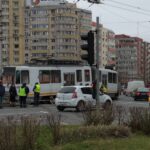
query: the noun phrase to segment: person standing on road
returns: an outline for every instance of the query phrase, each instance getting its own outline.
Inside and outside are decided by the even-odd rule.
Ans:
[[[5,88],[2,83],[2,80],[0,80],[0,108],[2,108],[3,99],[5,92]]]
[[[102,93],[107,94],[108,90],[107,91],[107,87],[104,87],[106,86],[102,84],[100,90]]]
[[[34,98],[34,105],[37,106],[39,105],[39,100],[41,87],[39,83],[37,82],[36,81],[34,88],[33,86]]]
[[[24,107],[25,109],[26,105],[26,99],[29,92],[29,89],[26,85],[26,83],[23,83],[21,87],[19,88],[19,92],[18,96],[19,94],[20,107]]]
[[[17,104],[15,104],[16,101],[17,91],[14,83],[12,83],[9,89],[10,99],[10,106],[14,106],[13,107]]]

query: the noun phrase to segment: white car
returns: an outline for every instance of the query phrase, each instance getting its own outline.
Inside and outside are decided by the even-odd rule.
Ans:
[[[96,101],[92,96],[92,87],[90,86],[66,86],[62,88],[61,89],[57,94],[55,100],[55,104],[57,108],[59,111],[63,111],[66,108],[76,108],[77,111],[79,111],[83,110],[83,107],[85,110],[85,106],[88,104],[93,105],[91,106],[96,106]],[[105,106],[110,106],[112,104],[112,100],[111,97],[105,94],[101,93],[99,93],[99,101],[102,106],[107,107]]]

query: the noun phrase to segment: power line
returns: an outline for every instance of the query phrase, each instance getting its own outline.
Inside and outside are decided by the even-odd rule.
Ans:
[[[113,0],[107,0],[118,4],[119,4],[123,5],[124,7],[124,5],[129,7],[132,8],[144,11],[149,12],[150,12],[150,10],[141,8],[141,7],[131,5],[126,3],[120,2]]]
[[[122,19],[124,20],[128,20],[126,21],[130,22],[132,21],[127,18],[123,16],[122,16],[119,14],[113,11],[111,11],[106,8],[103,9],[103,7],[101,7],[104,11],[112,15],[115,14],[115,16],[117,16]],[[106,6],[104,5],[103,5],[104,7]]]
[[[87,9],[91,7],[94,3],[91,3],[88,7]]]
[[[111,15],[114,14],[118,16],[122,19],[124,18],[124,19],[128,21],[122,21],[118,22],[120,21],[116,22],[103,22],[107,24],[110,23],[108,24],[112,23],[110,24],[114,23],[118,23],[117,24],[119,23],[124,24],[134,23],[133,24],[137,23],[135,24],[139,23],[139,25],[143,26],[145,28],[150,29],[150,27],[149,27],[145,25],[142,24],[145,23],[150,23],[150,20],[146,20],[136,21],[132,21],[123,16],[121,16],[114,12],[107,9],[102,9],[106,12],[110,12]]]
[[[150,16],[150,14],[141,12],[134,10],[133,10],[126,8],[114,5],[108,4],[109,3],[104,3],[104,5],[108,5],[106,6],[117,8],[123,10],[132,12],[136,13],[140,14],[139,13],[143,15]]]

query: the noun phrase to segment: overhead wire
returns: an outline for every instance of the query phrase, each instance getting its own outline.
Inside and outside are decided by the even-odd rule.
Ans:
[[[126,20],[128,21],[124,22],[126,21],[118,22],[109,22],[110,23],[118,23],[116,24],[120,23],[124,23],[128,24],[131,23],[135,24],[136,22],[136,25],[138,29],[137,28],[138,32],[137,30],[139,36],[139,25],[143,26],[144,28],[145,30],[145,28],[149,29],[149,27],[142,24],[145,23],[150,23],[150,20],[134,21],[132,21],[125,17],[120,15],[117,13],[113,11],[111,11],[105,8],[101,7],[101,9],[102,9],[106,12],[112,15],[113,14],[115,14],[115,16],[119,16],[121,19]],[[104,22],[107,24],[108,22]],[[106,6],[104,5],[103,5],[104,7]],[[140,33],[141,35],[141,32]]]
[[[87,9],[94,5],[94,3],[91,3],[87,8]]]
[[[150,12],[149,14],[147,13],[142,12],[134,10],[128,8],[122,7],[119,6],[106,3],[102,3],[105,5],[109,6],[110,7],[117,8],[122,10],[129,11],[133,13],[136,13],[147,16],[150,16]]]
[[[120,15],[117,13],[113,11],[111,11],[105,8],[104,10],[102,6],[101,9],[102,9],[106,12],[112,15],[112,14],[116,14],[114,15],[117,16],[120,18],[124,20],[128,20],[126,21],[122,21],[118,22],[120,21],[116,22],[104,22],[107,23],[138,23],[136,22],[143,23],[150,23],[150,20],[146,20],[136,21],[132,21],[125,17],[121,15]]]
[[[129,4],[121,2],[115,1],[117,0],[108,0],[106,1],[110,1],[121,5],[128,6],[128,7],[140,10],[148,12],[150,12],[150,10],[142,8],[138,6],[136,6]]]
[[[118,14],[107,9],[107,12],[110,12],[112,15],[112,13],[118,16],[123,19],[123,18],[129,22],[120,22],[121,23],[136,23],[137,25],[137,23],[141,25],[146,28],[150,28],[147,26],[143,25],[143,23],[150,23],[150,20],[136,21],[132,21],[123,16],[121,16]],[[103,10],[106,11],[106,8]],[[103,6],[104,6],[104,5],[103,4]],[[116,21],[116,23],[117,23],[117,22]],[[119,23],[119,22],[118,22],[118,23]]]

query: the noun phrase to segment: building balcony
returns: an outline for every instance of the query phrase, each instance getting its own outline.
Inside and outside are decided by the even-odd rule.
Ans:
[[[46,53],[47,55],[48,50],[33,50],[32,48],[31,53],[36,54],[45,54]]]
[[[1,7],[2,9],[9,8],[9,5],[7,5],[3,4]]]
[[[65,20],[55,20],[55,24],[58,25],[56,24],[61,25],[67,24],[65,25],[69,24],[74,25],[77,23],[74,21],[68,21],[67,19]]]
[[[60,37],[65,38],[69,38],[72,39],[70,38],[74,39],[78,39],[78,35],[63,35]]]
[[[3,22],[6,23],[4,22],[9,23],[10,22],[9,19],[2,18],[1,21],[2,22]]]

